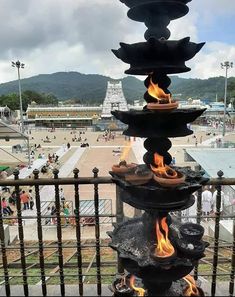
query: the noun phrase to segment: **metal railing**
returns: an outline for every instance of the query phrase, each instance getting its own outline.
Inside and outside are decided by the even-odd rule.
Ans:
[[[106,217],[117,223],[121,223],[124,219],[124,206],[119,196],[119,188],[116,186],[116,198],[115,213],[100,214],[99,202],[100,196],[99,190],[101,185],[113,184],[111,177],[98,177],[98,168],[93,168],[93,178],[79,177],[79,169],[73,169],[74,177],[58,178],[59,170],[53,170],[54,178],[39,178],[39,170],[33,170],[34,179],[19,179],[19,171],[14,172],[15,179],[0,181],[0,186],[11,187],[16,191],[16,215],[3,216],[0,202],[0,234],[2,263],[0,263],[0,284],[5,287],[6,296],[11,296],[11,289],[14,284],[22,284],[24,296],[29,296],[29,284],[41,284],[41,296],[48,296],[48,285],[53,284],[60,285],[60,296],[66,296],[65,284],[78,284],[80,297],[84,295],[84,284],[92,282],[96,284],[96,292],[97,296],[102,296],[102,284],[107,284],[112,282],[111,278],[117,274],[123,273],[123,268],[116,255],[108,246],[108,239],[101,238],[101,228],[100,219]],[[194,270],[195,279],[211,278],[211,296],[215,296],[218,279],[227,278],[229,296],[233,296],[234,290],[235,250],[235,238],[234,215],[221,215],[221,185],[235,185],[235,179],[222,178],[223,174],[219,171],[217,179],[211,179],[207,184],[215,186],[217,190],[216,209],[214,216],[206,216],[202,214],[202,190],[197,191],[197,214],[187,218],[193,218],[201,225],[206,218],[214,221],[214,236],[210,238],[211,244],[207,251],[210,255],[201,260]],[[74,214],[66,217],[74,223],[72,231],[75,235],[75,240],[63,240],[63,236],[67,230],[63,230],[62,221],[65,217],[61,213],[61,203],[58,190],[61,185],[69,185],[73,187],[74,197]],[[84,185],[93,185],[93,193],[94,210],[93,214],[82,215],[83,218],[94,218],[94,227],[89,240],[83,238],[84,232],[81,222],[81,192],[79,187]],[[36,215],[25,216],[22,210],[20,195],[20,189],[29,186],[33,187],[35,191],[35,199]],[[55,194],[53,202],[56,210],[55,215],[42,214],[40,188],[45,185],[53,185]],[[229,243],[220,240],[220,219],[228,219],[233,220],[233,241]],[[6,232],[4,228],[10,219],[16,222],[14,228],[18,229],[18,239],[9,245],[6,241]],[[24,240],[27,225],[23,223],[28,220],[34,220],[36,226],[37,238],[36,242]],[[42,223],[47,218],[55,219],[54,232],[57,236],[51,240],[45,240],[45,227]],[[205,273],[199,269],[204,265],[210,266],[210,273]],[[227,252],[221,255],[220,248]],[[182,219],[183,215],[179,214],[178,218]],[[221,263],[225,265],[225,268],[221,267]],[[137,210],[134,214],[140,214]],[[103,256],[108,253],[107,258]],[[16,283],[17,279],[22,281]]]

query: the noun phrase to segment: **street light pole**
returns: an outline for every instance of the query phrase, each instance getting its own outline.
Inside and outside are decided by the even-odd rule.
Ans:
[[[226,123],[226,111],[227,95],[227,83],[228,69],[233,67],[233,63],[231,62],[226,61],[223,63],[221,63],[221,68],[226,70],[225,77],[225,83],[224,100],[224,106],[223,123],[223,130],[222,134],[224,138],[225,135],[226,129],[225,121]]]
[[[20,68],[24,68],[25,64],[21,63],[19,60],[15,62],[12,62],[12,67],[16,67],[17,68],[18,78],[19,92],[20,106],[20,110],[21,126],[21,132],[23,133],[25,132],[24,125],[23,113],[22,98],[21,88],[20,73]]]

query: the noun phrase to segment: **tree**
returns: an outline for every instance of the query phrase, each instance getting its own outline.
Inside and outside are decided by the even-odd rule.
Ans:
[[[15,110],[20,109],[20,106],[19,95],[15,93],[11,93],[13,94],[4,95],[0,96],[0,104],[1,106],[5,106],[7,105],[11,110]]]
[[[58,105],[58,99],[52,94],[41,94],[34,91],[28,90],[27,90],[22,93],[22,107],[24,111],[26,111],[28,107],[29,104],[34,101],[38,104],[49,105]],[[6,105],[12,110],[18,110],[20,109],[20,105],[19,94],[15,93],[10,93],[12,94],[4,95],[0,96],[0,106],[6,106]]]

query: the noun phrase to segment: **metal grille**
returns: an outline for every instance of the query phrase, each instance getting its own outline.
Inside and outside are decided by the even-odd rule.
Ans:
[[[66,296],[66,284],[77,284],[79,296],[84,296],[84,284],[91,283],[96,284],[96,296],[102,296],[102,284],[110,284],[116,273],[122,273],[123,269],[115,254],[108,246],[108,239],[102,239],[103,228],[109,225],[112,230],[112,223],[124,221],[124,208],[119,196],[119,188],[116,186],[116,210],[113,215],[111,200],[100,197],[99,186],[103,184],[111,184],[113,180],[109,177],[98,177],[98,169],[94,168],[92,178],[80,178],[78,169],[73,169],[74,177],[68,178],[58,178],[58,170],[54,170],[54,179],[47,179],[39,178],[39,172],[34,170],[34,179],[18,179],[19,171],[14,172],[15,180],[8,180],[0,181],[0,186],[12,187],[16,192],[17,202],[15,215],[3,216],[0,202],[0,229],[1,251],[0,276],[0,284],[5,287],[5,295],[10,297],[13,285],[18,284],[22,285],[24,295],[29,296],[29,284],[37,284],[41,286],[41,296],[48,296],[48,286],[52,284],[59,286],[61,296]],[[202,190],[198,191],[196,196],[197,213],[193,216],[186,217],[202,224],[204,220],[209,219],[214,227],[214,235],[207,238],[211,243],[206,252],[206,257],[202,259],[195,268],[194,273],[196,279],[207,280],[211,285],[211,296],[215,296],[219,280],[226,280],[228,296],[234,296],[235,243],[234,213],[227,215],[221,212],[221,185],[235,185],[235,179],[225,179],[220,172],[217,179],[212,179],[207,183],[217,187],[216,211],[213,217],[202,215]],[[61,202],[59,198],[59,189],[60,185],[72,185],[74,192],[74,206],[73,213],[66,217],[73,222],[74,239],[63,238],[66,233],[63,223],[65,216],[61,215]],[[20,189],[26,186],[32,186],[35,191],[35,202],[36,214],[25,216],[19,198]],[[40,189],[41,185],[53,185],[56,199],[50,203],[55,203],[56,212],[53,217],[44,212],[45,204],[43,207],[40,195]],[[222,219],[230,219],[233,223],[233,233],[231,244],[220,239],[220,223]],[[24,224],[29,220],[33,221],[36,225],[37,238],[36,242],[26,241],[25,236],[28,229],[28,224]],[[79,185],[93,185],[93,199],[87,200],[81,200]],[[14,220],[18,238],[9,246],[6,231],[10,222]],[[48,228],[45,228],[43,222],[47,219],[56,218],[56,224],[53,230],[54,238],[50,240],[47,239]],[[82,226],[82,219],[92,219],[92,226]],[[183,213],[177,213],[176,217],[184,223],[185,218]],[[93,230],[88,240],[83,238],[89,230]],[[141,212],[134,210],[133,215],[138,216]],[[210,269],[205,271],[204,266]]]

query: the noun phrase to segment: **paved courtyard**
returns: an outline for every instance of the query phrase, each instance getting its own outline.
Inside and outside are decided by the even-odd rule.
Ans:
[[[58,130],[52,133],[45,130],[36,131],[32,130],[30,144],[41,144],[41,148],[35,151],[35,162],[38,162],[37,156],[44,153],[46,157],[50,153],[56,152],[60,155],[58,168],[60,171],[59,176],[64,177],[73,176],[73,168],[79,168],[79,176],[84,177],[90,177],[93,175],[92,171],[95,166],[99,169],[99,176],[108,176],[112,166],[120,161],[121,154],[131,145],[132,149],[128,153],[126,157],[126,162],[143,163],[142,159],[145,152],[143,145],[143,139],[138,138],[127,140],[121,133],[117,133],[115,139],[107,141],[102,137],[102,133],[98,132],[85,132],[82,136],[82,142],[72,142],[75,133],[70,130]],[[188,164],[184,162],[184,148],[191,147],[195,147],[195,138],[193,134],[187,137],[171,139],[172,145],[170,152],[176,159],[176,165],[183,166]],[[111,199],[112,203],[112,210],[115,214],[116,185],[99,185],[99,195],[100,199]],[[195,132],[196,138],[202,140],[198,142],[197,148],[210,147],[210,142],[221,135],[208,135],[207,131],[199,131]],[[27,220],[25,227],[25,239],[37,239],[36,224],[35,220]],[[41,201],[54,201],[54,190],[53,186],[45,186],[40,189]],[[93,185],[83,185],[79,187],[81,200],[93,200]],[[55,226],[44,227],[44,239],[50,239],[56,238],[56,230]],[[63,186],[66,200],[74,202],[74,186]],[[70,226],[63,229],[63,238],[76,238],[75,229]],[[82,234],[85,238],[94,236],[94,227],[82,227]],[[4,164],[12,166],[15,164],[15,160],[7,154],[2,158]],[[7,147],[5,142],[0,143],[1,147],[10,152],[11,146],[20,141],[9,141]],[[101,225],[101,236],[106,238],[106,231],[112,229],[112,225]],[[125,215],[132,218],[134,211],[132,207],[125,205]],[[11,226],[11,238],[17,236],[18,231],[16,226]],[[36,215],[35,211],[26,210],[22,213],[26,216]],[[231,133],[225,138],[235,142],[235,134]],[[16,154],[18,158],[27,160],[26,153]],[[49,144],[42,141],[47,135],[52,140]],[[89,143],[89,147],[81,148],[80,146],[83,141]],[[70,149],[64,148],[68,141],[71,145]],[[119,154],[115,152],[118,148],[122,152]]]

